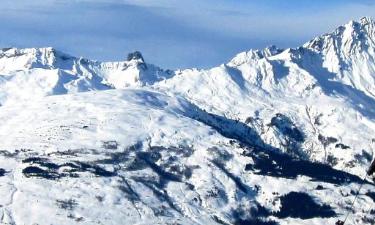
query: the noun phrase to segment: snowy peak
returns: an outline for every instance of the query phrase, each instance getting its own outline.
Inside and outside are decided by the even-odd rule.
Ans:
[[[143,56],[139,51],[135,51],[128,54],[126,61],[114,62],[106,62],[98,64],[98,72],[107,80],[109,84],[115,88],[136,87],[147,85],[151,85],[155,83],[169,78],[173,76],[175,72],[168,70],[164,70],[154,65],[146,63]]]
[[[0,51],[0,71],[4,71],[4,72],[36,68],[54,68],[63,67],[63,65],[76,59],[69,55],[59,51],[51,47],[47,47],[45,48],[27,48],[23,49],[13,48],[5,48]]]
[[[352,95],[357,89],[371,96],[375,96],[375,28],[375,21],[368,17],[364,17],[358,21],[351,21],[345,25],[339,27],[334,31],[316,38],[304,45],[300,50],[302,50],[299,61],[303,63],[306,67],[309,67],[315,71],[320,67],[320,74],[324,71],[326,77],[352,89],[347,95]],[[314,64],[313,68],[310,67]]]
[[[375,21],[369,17],[364,17],[357,21],[351,21],[345,25],[339,27],[332,32],[321,35],[308,42],[299,48],[285,50],[291,54],[284,59],[291,59],[295,56],[300,57],[301,52],[306,52],[302,48],[313,51],[319,54],[326,55],[334,55],[339,59],[346,61],[355,54],[360,54],[366,51],[368,54],[375,55]],[[237,54],[228,64],[239,65],[247,63],[253,63],[260,60],[278,55],[284,51],[284,49],[280,49],[273,45],[272,45],[262,50],[251,50]]]
[[[298,96],[305,95],[318,94],[322,91],[329,93],[339,91],[341,95],[347,96],[352,95],[358,90],[375,97],[375,21],[368,17],[364,17],[357,21],[351,21],[345,25],[339,27],[332,32],[317,37],[300,47],[283,50],[273,46],[260,50],[252,50],[236,55],[227,65],[236,69],[240,74],[245,84],[253,85],[273,95],[294,95]],[[335,86],[338,90],[332,90]],[[327,84],[334,84],[334,86]]]
[[[347,58],[355,52],[361,52],[366,50],[369,48],[374,48],[375,38],[375,21],[368,17],[364,17],[357,21],[351,21],[345,25],[339,27],[334,31],[315,38],[311,41],[305,44],[304,47],[320,52],[326,52],[332,49],[337,53],[341,53]]]
[[[363,16],[360,20],[360,23],[364,25],[370,24],[374,24],[375,22],[371,17],[366,16],[364,18]]]
[[[126,63],[129,67],[134,67],[138,70],[140,74],[142,70],[143,71],[147,70],[147,65],[142,54],[138,51],[136,51],[128,53]]]
[[[270,46],[262,50],[252,50],[245,52],[240,53],[233,58],[230,62],[230,64],[239,65],[246,63],[250,63],[250,62],[254,61],[273,56],[274,55],[281,53],[283,50],[284,49],[280,49],[273,45]]]

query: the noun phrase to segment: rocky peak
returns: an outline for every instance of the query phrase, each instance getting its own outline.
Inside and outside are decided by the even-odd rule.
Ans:
[[[134,60],[139,61],[143,63],[145,62],[143,57],[141,53],[142,52],[136,51],[129,53],[127,57],[127,61],[131,61]]]
[[[277,46],[272,45],[270,46],[265,48],[261,50],[248,50],[250,51],[240,53],[233,58],[230,62],[230,64],[239,65],[246,63],[248,63],[254,60],[258,60],[269,57],[273,56],[282,52],[284,50],[276,47]]]

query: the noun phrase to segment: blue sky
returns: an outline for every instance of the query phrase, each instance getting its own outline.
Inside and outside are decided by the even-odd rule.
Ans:
[[[347,23],[350,19],[358,19],[363,16],[370,16],[375,17],[375,1],[367,0],[254,0],[121,0],[2,0],[0,7],[0,47],[38,47],[51,46],[70,54],[104,61],[123,60],[130,51],[138,50],[142,52],[146,61],[167,68],[185,68],[190,67],[207,68],[226,62],[239,52],[251,49],[263,48],[272,44],[281,47],[296,47],[316,36],[330,31],[339,25]]]

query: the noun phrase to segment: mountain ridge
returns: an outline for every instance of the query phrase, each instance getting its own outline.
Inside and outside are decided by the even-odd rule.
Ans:
[[[254,64],[260,61],[267,61],[268,58],[276,57],[283,54],[286,56],[281,60],[288,60],[293,61],[307,51],[315,52],[323,57],[323,67],[327,67],[329,72],[337,73],[340,76],[344,77],[343,82],[352,86],[361,88],[373,95],[375,90],[369,90],[363,82],[356,82],[354,77],[345,78],[343,74],[343,70],[356,63],[346,61],[352,51],[364,53],[365,49],[371,51],[370,54],[364,54],[364,59],[370,59],[374,52],[375,32],[374,28],[375,24],[374,20],[369,17],[364,17],[357,21],[351,21],[347,24],[339,27],[334,31],[317,37],[297,48],[280,49],[275,46],[271,46],[261,50],[252,50],[238,54],[225,65],[239,66],[242,64]],[[94,70],[90,73],[102,73],[99,75],[112,81],[106,81],[113,86],[118,87],[149,84],[173,77],[176,74],[185,70],[164,70],[156,66],[144,62],[142,57],[142,62],[135,60],[126,60],[115,62],[101,62],[80,57],[75,57],[57,50],[51,47],[44,48],[29,48],[25,49],[7,48],[2,50],[0,56],[0,72],[7,73],[17,70],[37,68],[70,70],[74,70],[74,66],[83,66],[88,65]],[[129,80],[120,79],[120,81],[106,77],[106,71],[100,71],[104,70],[126,71],[128,67],[130,72]],[[369,78],[371,83],[375,82],[368,74],[374,71],[374,65],[365,65],[366,74],[359,79]],[[18,59],[19,63],[9,63],[9,59]],[[146,66],[146,68],[139,68],[140,64]],[[151,72],[147,72],[147,67],[151,67]]]
[[[375,111],[371,107],[375,102],[375,61],[362,59],[372,55],[374,41],[362,42],[372,51],[368,52],[363,48],[356,48],[355,55],[342,63],[345,55],[340,51],[336,51],[338,45],[332,43],[341,43],[344,36],[356,26],[358,31],[373,33],[373,29],[366,29],[373,27],[375,23],[372,19],[365,17],[358,22],[352,21],[330,33],[325,34],[310,41],[298,48],[281,49],[271,46],[263,50],[251,50],[247,52],[240,53],[227,63],[208,70],[190,69],[172,71],[163,69],[145,62],[142,55],[117,62],[102,62],[69,56],[52,48],[28,49],[3,49],[2,54],[7,56],[0,57],[1,90],[0,101],[2,105],[11,104],[19,101],[36,99],[51,95],[100,90],[147,87],[160,91],[180,95],[203,109],[216,114],[223,115],[229,118],[245,122],[249,116],[248,111],[253,108],[257,113],[264,111],[270,117],[269,112],[273,112],[276,105],[283,108],[282,103],[287,102],[293,103],[301,107],[294,117],[299,118],[297,114],[303,112],[304,116],[299,120],[304,121],[313,115],[305,115],[307,109],[320,104],[318,101],[326,102],[332,105],[332,110],[342,111],[336,106],[343,105],[351,109],[370,120],[375,119]],[[274,144],[286,150],[278,139]],[[347,50],[346,46],[351,45],[352,41],[346,41],[343,50]],[[317,48],[318,44],[327,46],[324,50]],[[297,153],[305,156],[308,146],[304,151]],[[316,134],[313,143],[319,142]],[[360,43],[360,39],[355,39],[353,43]],[[308,129],[317,130],[314,126]],[[255,109],[259,106],[262,110]],[[10,63],[14,61],[19,63]]]

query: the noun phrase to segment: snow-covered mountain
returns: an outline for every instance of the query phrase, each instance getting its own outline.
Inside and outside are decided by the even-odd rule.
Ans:
[[[349,207],[373,157],[375,121],[375,22],[370,18],[362,18],[312,40],[298,48],[280,49],[274,46],[261,50],[252,50],[238,54],[229,62],[208,70],[191,69],[171,71],[147,63],[139,52],[130,53],[124,62],[100,62],[71,56],[51,48],[2,49],[0,53],[0,139],[0,193],[4,198],[0,199],[0,222],[4,224],[333,224],[351,211],[349,224],[375,224],[373,207],[375,200],[375,187],[369,179],[365,181],[353,210]]]
[[[153,83],[171,77],[172,71],[164,71],[157,67],[144,63],[142,58],[129,58],[129,61],[103,63],[82,58],[77,58],[58,51],[52,48],[25,49],[7,48],[0,51],[0,66],[1,82],[0,84],[1,96],[0,100],[3,104],[10,101],[29,100],[50,95],[73,93],[94,90],[105,90],[113,88],[124,88],[130,86],[140,86]]]

